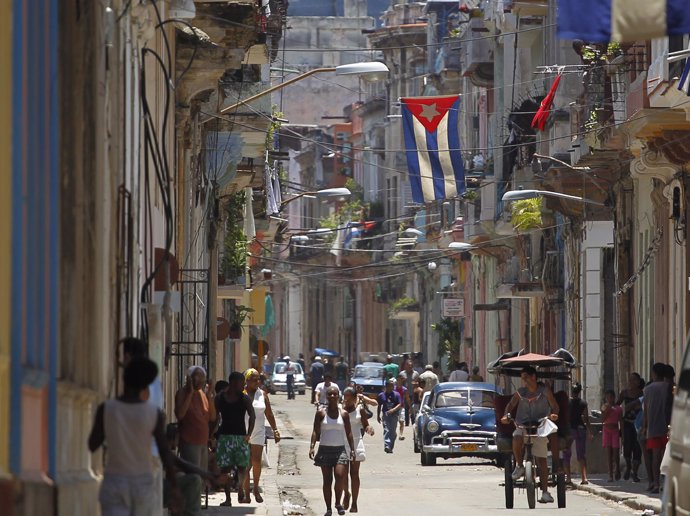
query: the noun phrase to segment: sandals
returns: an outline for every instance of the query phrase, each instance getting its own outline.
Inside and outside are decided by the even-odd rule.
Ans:
[[[335,505],[335,509],[336,509],[338,514],[342,516],[342,514],[343,516],[346,512],[342,505]]]
[[[263,503],[264,500],[263,499],[259,492],[254,492],[254,498],[257,503]]]

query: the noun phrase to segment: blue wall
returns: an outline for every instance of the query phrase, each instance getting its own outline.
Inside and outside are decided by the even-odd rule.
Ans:
[[[21,440],[26,433],[22,426],[22,386],[28,386],[48,392],[48,474],[54,478],[56,463],[56,414],[57,408],[56,385],[57,370],[58,202],[58,184],[57,25],[58,0],[13,0],[13,141],[12,182],[13,210],[12,259],[12,330],[11,403],[12,415],[10,435],[11,449],[10,464],[13,474],[22,471]],[[37,425],[44,424],[42,420],[31,422]]]

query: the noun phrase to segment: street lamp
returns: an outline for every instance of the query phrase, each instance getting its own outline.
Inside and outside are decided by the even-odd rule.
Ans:
[[[362,62],[330,67],[323,67],[310,70],[300,75],[269,88],[229,106],[222,109],[219,113],[223,114],[236,109],[242,105],[247,104],[255,100],[294,83],[302,80],[317,73],[330,73],[335,72],[336,75],[355,75],[362,76],[372,81],[380,80],[388,74],[389,70],[385,64],[380,62]]]
[[[337,188],[331,188],[308,192],[302,192],[291,197],[281,202],[281,209],[286,205],[291,202],[300,198],[305,197],[327,198],[330,197],[344,197],[352,195],[349,189],[342,187]]]
[[[520,200],[531,199],[543,196],[557,198],[572,201],[580,202],[602,206],[606,206],[606,204],[593,200],[581,197],[551,191],[539,190],[512,190],[504,193],[502,197],[502,201],[509,202]]]
[[[448,245],[448,249],[450,249],[464,252],[473,250],[477,248],[477,246],[466,242],[452,242]]]

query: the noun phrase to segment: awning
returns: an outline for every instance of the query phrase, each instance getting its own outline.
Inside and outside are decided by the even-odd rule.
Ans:
[[[314,355],[325,357],[339,357],[340,353],[336,351],[327,349],[325,348],[315,348],[314,351]]]

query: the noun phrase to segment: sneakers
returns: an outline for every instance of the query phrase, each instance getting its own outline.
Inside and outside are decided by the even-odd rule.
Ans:
[[[542,491],[542,494],[539,500],[540,503],[553,503],[554,501],[553,497],[551,495],[548,491]]]
[[[524,466],[520,465],[516,465],[516,466],[511,476],[513,480],[517,480],[524,476],[525,472],[525,470]]]

